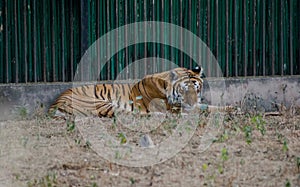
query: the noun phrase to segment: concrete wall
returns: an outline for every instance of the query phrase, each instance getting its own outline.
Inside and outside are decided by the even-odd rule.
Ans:
[[[225,105],[233,105],[241,107],[245,111],[249,111],[257,110],[262,112],[269,111],[274,111],[278,110],[278,104],[281,104],[289,108],[292,104],[300,107],[300,76],[294,76],[292,77],[273,77],[241,78],[233,78],[225,79],[225,89],[223,98]],[[206,90],[203,97],[208,99],[210,102],[213,93],[209,92],[209,89],[203,88]],[[218,88],[219,80],[209,80],[209,86]]]
[[[276,104],[283,104],[288,107],[292,104],[300,107],[300,79],[299,75],[294,77],[275,77],[253,78],[228,78],[223,81],[220,79],[209,79],[205,81],[203,96],[203,102],[210,103],[217,97],[221,97],[219,93],[222,93],[222,101],[227,105],[236,105],[245,110],[273,111],[277,110]],[[35,84],[4,84],[0,85],[0,120],[15,119],[25,117],[32,117],[38,112],[45,111],[60,93],[67,89],[72,87],[74,83],[37,83]]]

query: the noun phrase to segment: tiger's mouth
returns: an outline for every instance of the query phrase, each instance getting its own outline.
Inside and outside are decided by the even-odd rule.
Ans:
[[[177,96],[179,97],[173,98],[169,97],[168,99],[168,103],[174,107],[178,108],[182,108],[182,109],[187,111],[194,110],[197,104],[197,101],[191,100],[193,101],[184,101],[183,97],[181,96]]]

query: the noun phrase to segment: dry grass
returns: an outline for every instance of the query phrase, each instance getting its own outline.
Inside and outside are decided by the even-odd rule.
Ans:
[[[156,145],[174,133],[174,129],[185,117],[174,117],[174,116],[137,119],[134,123],[141,126],[121,126],[122,120],[106,119],[82,119],[74,123],[62,121],[57,121],[43,117],[38,117],[32,120],[10,121],[1,122],[0,138],[1,143],[0,162],[0,186],[290,186],[300,186],[300,117],[298,113],[283,112],[279,115],[275,114],[270,115],[256,114],[225,114],[222,126],[216,127],[213,142],[205,151],[199,149],[206,131],[209,119],[214,117],[202,114],[193,118],[197,126],[192,137],[180,152],[166,161],[158,164],[141,167],[132,167],[115,164],[101,157],[99,151],[94,149],[92,143],[95,139],[91,135],[88,140],[79,129],[84,127],[88,128],[89,122],[101,120],[101,125],[107,128],[107,132],[117,139],[122,144],[132,144],[138,147],[141,135],[148,134]],[[120,131],[124,136],[120,137]]]

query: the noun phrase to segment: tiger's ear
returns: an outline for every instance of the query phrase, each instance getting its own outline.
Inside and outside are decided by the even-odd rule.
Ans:
[[[200,73],[202,70],[202,68],[198,66],[195,67],[191,70],[196,73]]]
[[[171,69],[170,76],[172,82],[178,79],[178,76],[176,71],[172,70]]]
[[[205,78],[205,76],[203,72],[203,68],[198,66],[196,66],[196,67],[192,69],[192,71],[193,73],[201,78]]]

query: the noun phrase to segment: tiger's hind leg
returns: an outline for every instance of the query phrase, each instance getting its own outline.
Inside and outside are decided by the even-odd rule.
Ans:
[[[114,117],[115,112],[115,108],[117,108],[109,101],[104,100],[100,100],[95,103],[95,111],[93,111],[93,114],[99,117]]]

